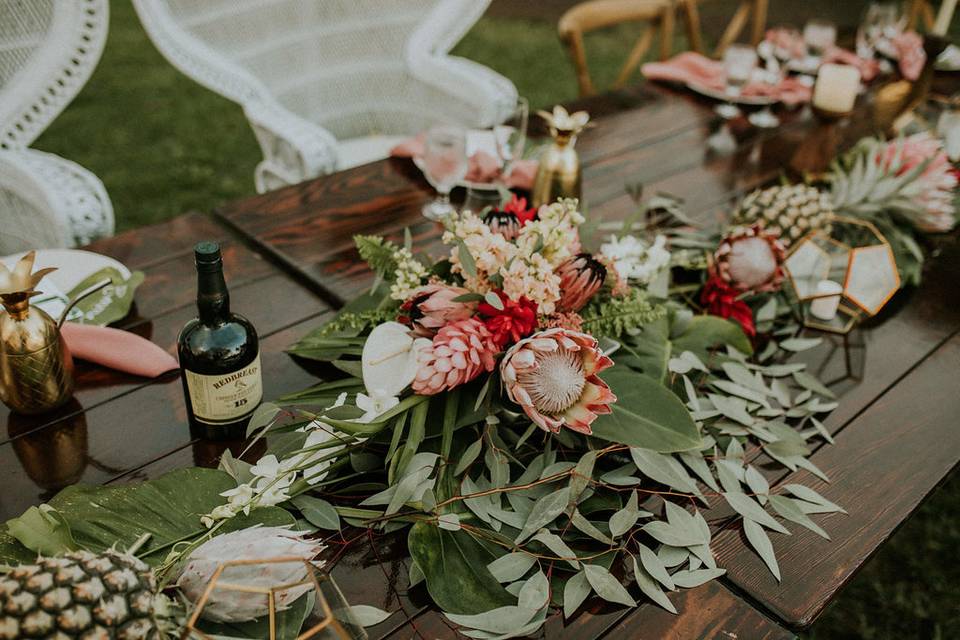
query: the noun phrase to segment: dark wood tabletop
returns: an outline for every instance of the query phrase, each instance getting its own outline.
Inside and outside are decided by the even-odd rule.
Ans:
[[[720,504],[705,513],[715,536],[713,547],[726,577],[670,597],[680,613],[676,617],[649,603],[630,610],[593,600],[569,621],[551,617],[543,631],[547,638],[789,638],[813,622],[838,591],[960,461],[960,399],[955,374],[960,364],[960,312],[955,283],[960,280],[960,249],[952,235],[937,242],[921,287],[902,292],[881,316],[855,331],[847,345],[829,335],[821,346],[800,356],[840,395],[840,405],[825,422],[836,442],[816,450],[811,460],[832,479],[828,484],[804,471],[794,473],[757,459],[772,486],[802,481],[850,512],[823,517],[831,542],[800,528],[790,536],[771,535],[784,579],[778,584],[746,543],[737,520]],[[249,317],[261,334],[266,398],[307,387],[315,378],[284,354],[284,349],[373,281],[352,246],[354,233],[378,233],[398,238],[409,227],[419,247],[429,248],[439,241],[439,227],[422,219],[419,209],[433,193],[409,160],[384,160],[227,205],[212,215],[194,213],[98,242],[89,247],[146,273],[132,313],[118,325],[146,337],[174,353],[177,331],[194,313],[195,280],[191,246],[200,238],[221,240],[233,307]],[[710,105],[675,89],[648,84],[570,105],[588,109],[596,123],[577,143],[584,167],[584,199],[587,216],[617,221],[636,209],[626,186],[640,182],[646,194],[662,191],[684,199],[689,213],[704,225],[721,220],[741,194],[776,179],[817,123],[805,110],[782,112],[783,127],[760,131],[739,120],[732,123],[735,151],[717,154],[706,141],[719,127]],[[79,362],[75,400],[54,414],[26,419],[0,408],[9,428],[0,448],[0,519],[11,518],[72,482],[115,483],[146,479],[188,464],[214,466],[224,446],[190,439],[181,387],[175,373],[151,382]],[[371,631],[371,638],[455,638],[458,634],[430,604],[423,587],[408,588],[404,537],[353,530],[329,542],[334,575],[349,601],[374,605],[395,613]],[[848,142],[871,130],[869,92],[843,133]]]

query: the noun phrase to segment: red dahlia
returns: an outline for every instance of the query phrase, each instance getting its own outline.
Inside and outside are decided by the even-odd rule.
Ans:
[[[511,300],[503,291],[496,291],[496,295],[500,298],[503,309],[498,309],[484,300],[477,308],[482,321],[493,336],[494,343],[501,349],[508,343],[516,342],[531,334],[537,328],[537,304],[525,297],[521,297],[518,301]]]
[[[742,293],[718,276],[714,275],[708,279],[701,293],[701,302],[709,314],[728,319],[737,322],[748,336],[754,337],[756,332],[751,308],[742,300],[737,297]]]

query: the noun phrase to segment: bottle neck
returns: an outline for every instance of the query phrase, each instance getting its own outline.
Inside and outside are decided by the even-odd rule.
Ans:
[[[197,303],[200,321],[204,324],[219,324],[228,320],[230,313],[229,295],[223,275],[222,268],[218,266],[217,268],[204,268],[198,269],[198,290]]]

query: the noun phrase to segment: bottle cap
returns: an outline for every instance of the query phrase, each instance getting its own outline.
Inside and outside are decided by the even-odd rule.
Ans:
[[[201,241],[195,245],[195,260],[198,267],[218,267],[222,262],[221,253],[219,243],[212,241]]]

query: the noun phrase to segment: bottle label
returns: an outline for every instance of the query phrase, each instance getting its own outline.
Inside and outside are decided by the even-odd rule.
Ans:
[[[214,425],[231,423],[248,414],[260,403],[263,394],[259,352],[253,362],[241,369],[233,372],[214,375],[203,375],[185,369],[185,374],[194,416],[199,422]]]

